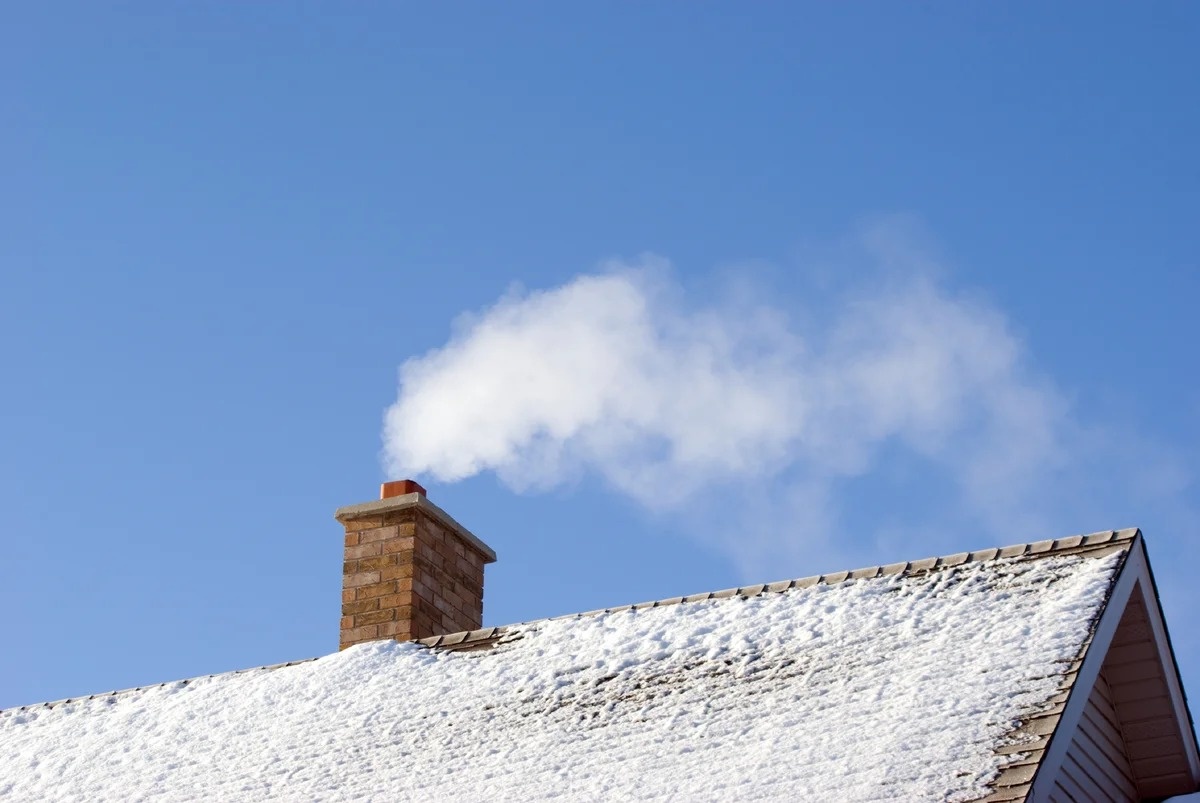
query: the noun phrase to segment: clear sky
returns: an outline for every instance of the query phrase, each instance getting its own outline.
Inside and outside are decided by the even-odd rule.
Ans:
[[[336,650],[342,539],[334,508],[376,498],[379,482],[404,471],[500,554],[487,576],[485,621],[497,624],[847,568],[1126,526],[1143,527],[1187,688],[1200,698],[1197,568],[1200,563],[1200,322],[1199,6],[1192,4],[505,4],[239,4],[235,3],[14,4],[0,23],[0,377],[0,708],[324,654]]]

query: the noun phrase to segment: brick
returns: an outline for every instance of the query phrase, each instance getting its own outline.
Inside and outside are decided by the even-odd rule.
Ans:
[[[340,630],[345,631],[353,627],[353,616],[342,616],[340,620]]]
[[[356,591],[356,600],[361,600],[384,596],[395,593],[395,581],[384,581],[358,587]]]
[[[343,630],[341,634],[341,641],[343,645],[356,643],[374,639],[378,637],[379,633],[377,625],[369,625],[367,626],[357,627],[347,630]]]
[[[381,605],[380,598],[370,598],[353,602],[343,603],[342,608],[342,613],[344,616],[360,614],[379,609]]]
[[[355,593],[353,589],[343,589],[342,594],[342,600],[343,604],[349,602],[353,602],[355,599]]]
[[[359,535],[360,539],[360,544],[388,540],[398,537],[398,528],[395,526],[387,526],[361,532]]]
[[[380,570],[380,576],[382,580],[386,580],[407,578],[411,578],[414,573],[414,567],[412,563],[386,567]]]
[[[391,637],[400,640],[411,640],[413,637],[411,627],[411,623],[406,620],[403,622],[397,621],[380,624],[378,632],[380,637]]]
[[[379,572],[362,572],[353,574],[345,575],[343,583],[344,588],[355,588],[375,584],[380,582],[380,576]],[[356,595],[356,599],[361,598]]]
[[[388,566],[395,565],[392,556],[379,555],[379,556],[363,558],[357,561],[356,571],[363,572],[378,571]]]
[[[414,600],[416,609],[420,614],[436,619],[440,619],[441,612],[434,606],[430,600],[419,596]]]
[[[355,627],[367,625],[374,625],[389,621],[393,621],[396,616],[396,610],[389,607],[389,609],[373,611],[360,614],[354,616],[354,623]]]
[[[411,592],[414,588],[414,583],[413,578],[409,577],[404,578],[400,578],[394,581],[396,590],[398,592]]]
[[[406,537],[399,537],[382,542],[382,552],[388,554],[400,552],[410,552],[414,550],[416,541],[415,537],[410,536]]]
[[[353,546],[347,546],[344,551],[344,558],[348,561],[354,559],[361,559],[380,555],[383,550],[383,541]]]
[[[378,603],[380,608],[396,608],[409,605],[411,601],[411,594],[407,593],[405,589],[398,589],[399,593],[385,596],[378,598]]]
[[[384,525],[384,520],[381,516],[367,517],[344,521],[343,525],[347,533],[357,533],[366,530],[376,529]]]
[[[359,571],[359,573],[348,575],[342,577],[342,588],[357,588],[360,586],[371,586],[380,581],[378,571]],[[356,594],[354,599],[360,599]]]
[[[345,533],[345,546],[349,547],[358,545],[359,541],[357,533]]]

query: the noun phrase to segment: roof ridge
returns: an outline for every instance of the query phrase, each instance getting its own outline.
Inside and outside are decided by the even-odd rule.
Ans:
[[[860,579],[871,579],[887,576],[910,576],[948,567],[1003,558],[1047,557],[1051,555],[1087,552],[1134,540],[1140,533],[1140,528],[1126,528],[954,554],[767,583],[592,610],[418,639],[414,643],[433,648],[452,648],[459,651],[487,648],[502,641],[516,629],[548,621],[589,617],[609,613],[660,607],[688,602],[745,597]],[[205,675],[9,708],[0,710],[0,714],[54,707],[82,701],[120,696],[176,684],[186,685],[194,681],[221,675],[273,670],[319,660],[316,657]]]
[[[83,695],[4,709],[0,709],[0,714],[4,714],[46,708],[52,708],[72,703],[104,698],[108,698],[175,685],[184,686],[196,681],[227,675],[233,675],[259,671],[269,671],[315,661],[321,656],[309,658],[207,674],[188,678],[149,684],[87,695]]]
[[[516,628],[564,619],[574,619],[624,611],[661,607],[680,603],[753,596],[852,580],[893,576],[904,577],[968,563],[1008,558],[1014,559],[1087,552],[1134,540],[1140,533],[1140,528],[1133,527],[1011,545],[837,572],[656,600],[541,618],[522,622],[423,638],[414,641],[428,647],[469,649],[473,645],[489,646]]]

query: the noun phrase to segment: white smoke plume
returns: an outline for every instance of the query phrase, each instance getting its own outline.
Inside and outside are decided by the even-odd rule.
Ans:
[[[706,490],[732,483],[752,487],[772,478],[786,484],[810,511],[828,506],[832,484],[870,472],[885,449],[899,448],[953,476],[962,502],[983,519],[1001,520],[1020,508],[1028,487],[1062,460],[1063,405],[1054,391],[1027,375],[1019,346],[1001,314],[985,304],[952,294],[927,277],[891,278],[872,289],[809,308],[790,304],[788,310],[742,296],[705,306],[692,306],[664,260],[648,256],[634,263],[614,263],[551,290],[512,293],[477,315],[461,319],[448,343],[401,366],[399,397],[386,414],[384,459],[390,475],[454,481],[490,470],[516,490],[540,490],[593,474],[653,510],[680,509]]]

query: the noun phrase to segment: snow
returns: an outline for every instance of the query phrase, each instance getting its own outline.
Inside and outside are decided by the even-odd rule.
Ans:
[[[1064,663],[1075,658],[1107,593],[1118,555],[1100,559],[1074,556],[967,564],[921,577],[862,580],[755,597],[696,602],[521,625],[518,639],[478,653],[438,651],[411,644],[378,641],[292,667],[217,676],[48,708],[0,712],[0,796],[26,801],[247,800],[591,800],[968,799],[982,795],[1004,760],[993,753],[1016,721],[1042,705],[1057,689]]]

